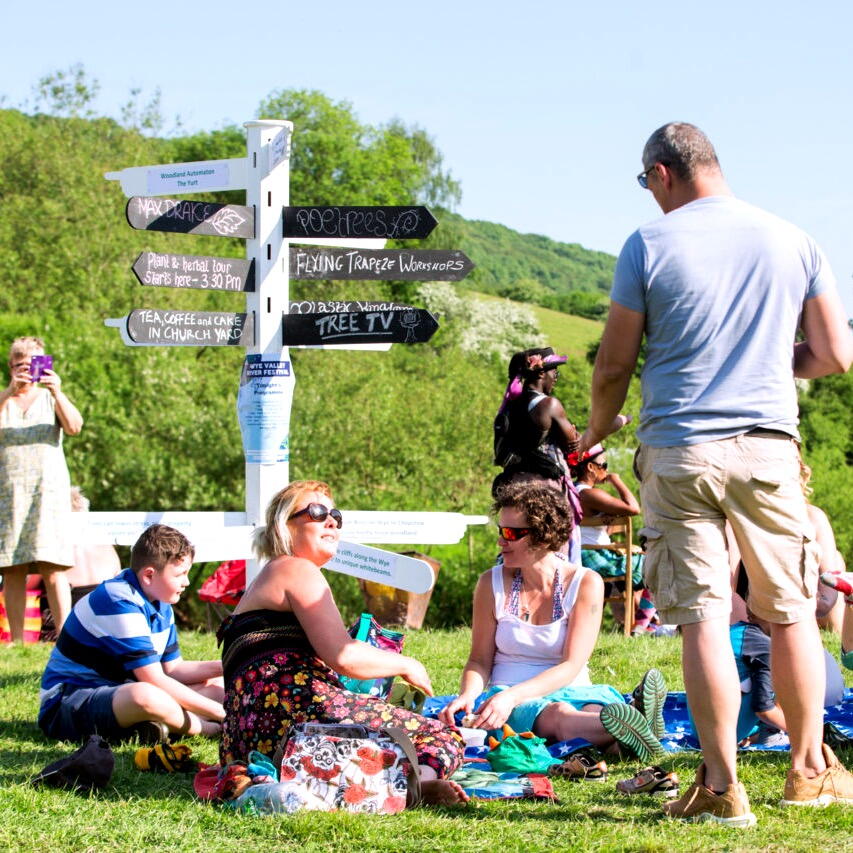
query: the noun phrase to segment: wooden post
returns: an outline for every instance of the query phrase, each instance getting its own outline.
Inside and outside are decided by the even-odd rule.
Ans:
[[[246,294],[246,311],[254,316],[255,341],[247,353],[290,365],[289,349],[282,346],[282,316],[289,306],[289,242],[283,239],[282,210],[289,202],[289,164],[292,121],[257,120],[244,123],[247,130],[247,205],[255,208],[255,237],[247,242],[247,259],[255,262],[256,285],[254,292]],[[280,461],[268,463],[246,461],[246,506],[247,524],[264,525],[264,513],[271,497],[289,482],[289,441],[290,399],[285,403],[286,417],[282,436],[288,438],[288,445]],[[260,568],[255,559],[247,563],[247,583],[252,580]],[[291,400],[295,378],[291,367],[287,384]]]

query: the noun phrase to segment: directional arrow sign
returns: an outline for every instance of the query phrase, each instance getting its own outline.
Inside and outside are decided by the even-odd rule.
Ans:
[[[383,312],[412,310],[412,306],[389,302],[376,302],[355,300],[351,301],[332,301],[305,300],[289,302],[289,314],[319,314],[385,311]]]
[[[146,309],[135,309],[127,316],[127,333],[134,343],[174,346],[252,346],[254,342],[254,316],[243,313],[221,312],[200,312]]]
[[[298,207],[289,206],[283,208],[284,237],[297,240],[301,237],[309,238],[324,237],[359,238],[416,239],[427,237],[438,223],[427,208],[422,206],[402,207],[371,206],[355,207],[348,206],[308,207]]]
[[[283,314],[283,346],[289,346],[334,343],[377,342],[415,343],[428,341],[439,327],[435,319],[426,309],[408,309],[403,311],[380,311],[292,314]]]
[[[462,251],[430,250],[385,250],[373,251],[362,249],[349,250],[337,249],[314,249],[291,246],[290,251],[290,275],[291,279],[308,280],[324,279],[335,280],[402,280],[457,281],[463,279],[475,266]]]
[[[360,578],[375,581],[393,587],[419,593],[427,592],[434,585],[435,577],[430,566],[424,561],[369,546],[340,541],[335,557],[326,564],[325,568]]]
[[[229,205],[193,200],[183,200],[137,196],[129,199],[126,208],[128,223],[135,229],[217,236],[253,238],[254,234],[254,208],[237,205]]]
[[[244,259],[143,252],[137,257],[132,269],[140,284],[148,286],[197,289],[217,291],[250,292],[255,290],[254,261]]]
[[[127,168],[120,171],[104,173],[107,180],[118,180],[126,197],[141,195],[154,196],[204,191],[208,192],[247,188],[247,157],[223,160],[153,165]]]

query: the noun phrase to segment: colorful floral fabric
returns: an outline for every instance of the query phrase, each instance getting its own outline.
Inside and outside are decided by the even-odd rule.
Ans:
[[[408,763],[402,750],[387,737],[373,732],[375,740],[319,734],[302,734],[296,733],[288,742],[283,755],[280,774],[281,783],[295,783],[302,800],[302,808],[313,810],[338,810],[375,813],[398,813],[406,807]]]
[[[291,724],[309,722],[360,724],[374,730],[389,726],[398,726],[406,731],[413,743],[420,764],[430,766],[440,778],[446,778],[461,764],[464,745],[458,730],[367,695],[351,693],[342,686],[336,674],[317,657],[293,614],[276,611],[250,611],[228,619],[219,631],[223,646],[223,663],[225,678],[225,717],[220,745],[220,760],[223,765],[233,761],[246,761],[252,749],[271,756]]]

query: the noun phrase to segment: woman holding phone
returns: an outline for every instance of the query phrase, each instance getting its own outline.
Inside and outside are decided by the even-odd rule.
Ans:
[[[62,446],[63,434],[76,435],[81,431],[83,420],[78,410],[61,389],[61,379],[44,361],[44,342],[37,337],[19,337],[12,342],[9,355],[10,382],[0,393],[0,573],[3,577],[5,603],[12,642],[23,642],[27,572],[42,574],[58,631],[70,611],[70,589],[63,572],[73,564],[73,544],[70,538],[71,505],[70,500],[70,480]]]

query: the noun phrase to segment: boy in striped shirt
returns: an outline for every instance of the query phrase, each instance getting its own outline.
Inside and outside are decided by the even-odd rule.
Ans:
[[[49,659],[41,683],[39,725],[48,737],[77,741],[95,733],[115,742],[137,734],[142,739],[166,739],[168,733],[218,735],[224,714],[221,660],[189,662],[181,658],[172,608],[188,584],[188,572],[194,557],[194,547],[178,530],[157,523],[146,530],[132,548],[130,568],[104,582],[75,605],[62,630]]]

